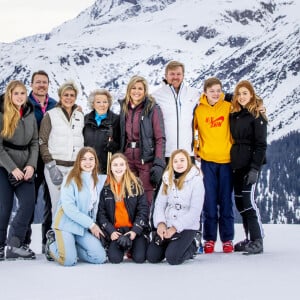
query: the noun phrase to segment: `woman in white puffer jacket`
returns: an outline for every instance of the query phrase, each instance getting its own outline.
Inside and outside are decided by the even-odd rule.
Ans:
[[[192,258],[196,250],[196,246],[194,239],[199,228],[201,214],[204,198],[204,194],[203,177],[200,170],[192,163],[189,154],[186,150],[181,149],[173,151],[167,169],[163,176],[163,183],[158,194],[155,204],[153,219],[154,227],[158,229],[148,248],[147,255],[148,262],[154,263],[161,262],[165,257],[169,264],[182,264],[186,259]]]

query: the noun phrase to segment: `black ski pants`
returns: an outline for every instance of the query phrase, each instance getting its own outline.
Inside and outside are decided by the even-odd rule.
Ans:
[[[9,246],[10,240],[13,236],[19,239],[21,244],[25,243],[24,242],[26,233],[28,229],[30,221],[34,211],[35,203],[35,187],[33,181],[29,182],[25,181],[16,187],[14,187],[9,183],[8,178],[8,173],[4,167],[0,167],[0,246],[4,246],[6,243],[6,239]],[[11,222],[9,231],[7,239],[7,232],[8,226],[12,211],[14,198],[14,193],[18,199],[19,203],[16,213]]]
[[[146,252],[148,244],[148,240],[143,234],[141,235],[136,237],[133,241],[130,251],[132,258],[133,261],[137,263],[143,263],[146,259]],[[118,240],[115,240],[110,242],[107,252],[108,258],[111,263],[121,263],[123,260],[124,255],[125,251],[118,246],[117,241]]]
[[[197,248],[194,239],[196,235],[197,230],[184,230],[176,235],[176,240],[171,240],[173,239],[163,241],[160,246],[155,243],[155,239],[153,239],[149,245],[147,252],[147,260],[151,263],[156,263],[161,262],[165,257],[169,264],[173,265],[177,265],[181,264],[186,260],[192,258]]]
[[[236,207],[242,217],[244,230],[245,230],[246,238],[250,238],[251,242],[257,239],[260,239],[264,237],[262,226],[259,210],[256,204],[254,195],[255,191],[256,184],[250,185],[246,185],[245,178],[248,173],[249,167],[244,169],[239,169],[233,170],[233,181]]]

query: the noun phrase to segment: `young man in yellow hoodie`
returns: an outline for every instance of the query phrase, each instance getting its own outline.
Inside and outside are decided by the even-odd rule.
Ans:
[[[217,78],[213,77],[207,79],[204,83],[204,91],[200,98],[200,102],[194,113],[194,129],[198,134],[198,138],[195,142],[195,158],[201,162],[201,167],[204,177],[205,197],[203,211],[204,232],[203,236],[205,241],[204,248],[204,253],[210,253],[214,252],[215,243],[217,239],[217,230],[219,224],[219,230],[220,238],[223,244],[223,252],[228,253],[233,252],[234,224],[233,202],[232,195],[233,188],[232,181],[232,172],[230,164],[230,152],[232,141],[230,132],[229,119],[231,104],[224,100],[224,94],[222,91],[222,82]]]

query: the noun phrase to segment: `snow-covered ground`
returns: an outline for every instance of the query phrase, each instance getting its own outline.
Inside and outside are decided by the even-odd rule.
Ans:
[[[41,253],[40,240],[40,225],[34,225],[32,248],[37,254],[37,259],[33,261],[6,261],[0,262],[0,299],[48,300],[91,300],[95,299],[108,300],[114,299],[127,300],[136,300],[160,299],[173,300],[179,299],[232,300],[260,300],[299,299],[300,251],[300,225],[265,225],[265,252],[261,255],[246,256],[239,253],[227,254],[220,253],[220,243],[217,244],[217,252],[213,254],[203,254],[179,266],[170,266],[165,262],[154,265],[147,263],[140,265],[127,261],[119,265],[107,263],[103,265],[92,265],[85,263],[80,263],[73,267],[63,267],[53,262],[48,262]],[[242,225],[236,224],[236,241],[243,238]]]

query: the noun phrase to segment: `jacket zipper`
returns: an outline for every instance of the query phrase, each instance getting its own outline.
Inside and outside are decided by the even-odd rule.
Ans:
[[[176,107],[176,111],[177,127],[177,149],[179,149],[179,120],[178,105],[178,101],[177,103],[178,98],[178,94],[175,92],[173,87],[171,85],[170,88],[172,92],[174,99]]]

